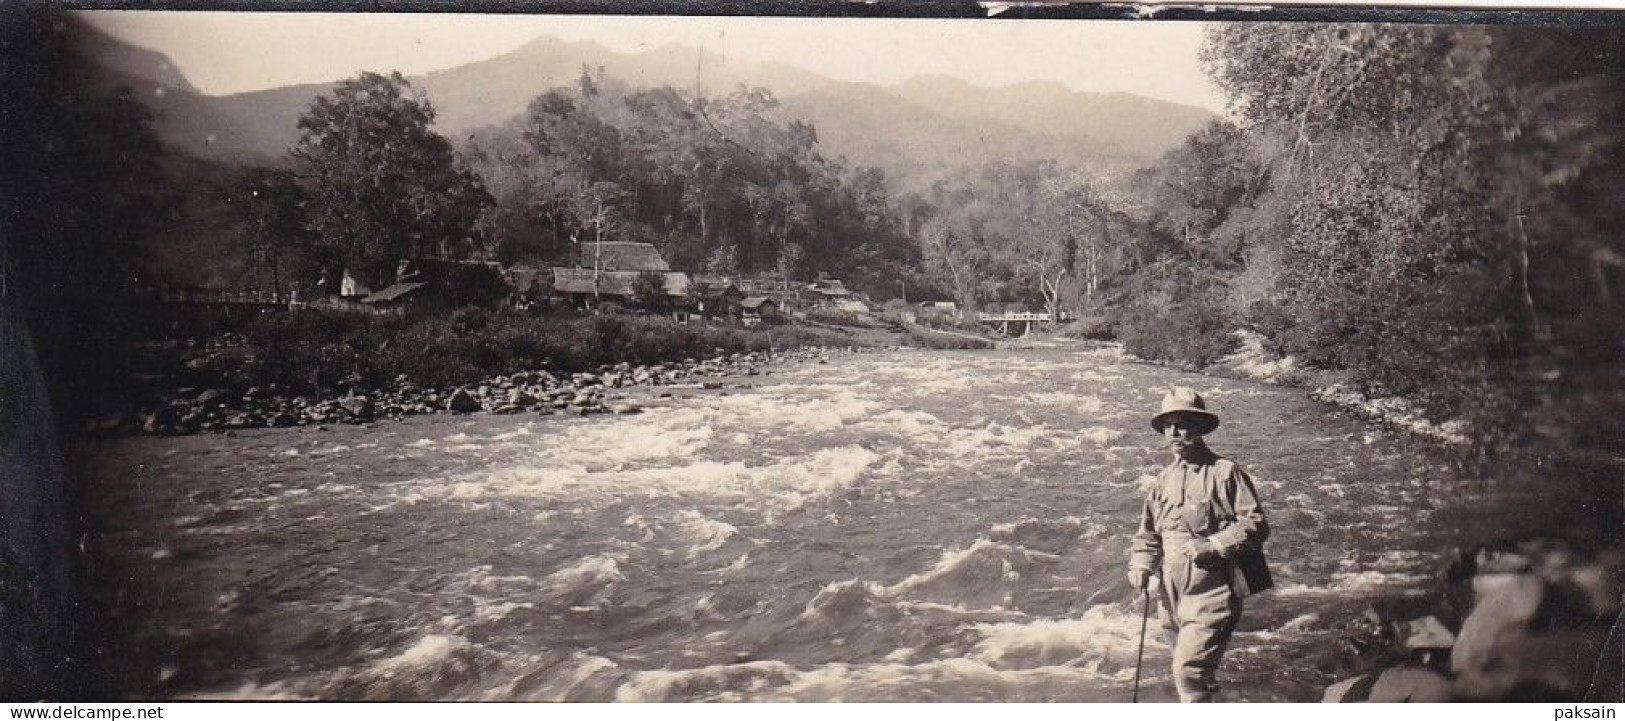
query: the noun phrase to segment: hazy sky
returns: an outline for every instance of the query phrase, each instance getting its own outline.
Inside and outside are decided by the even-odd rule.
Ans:
[[[240,13],[133,11],[90,11],[82,14],[99,28],[135,44],[165,53],[192,83],[208,94],[227,94],[291,84],[329,81],[351,76],[362,70],[398,70],[410,75],[493,57],[544,34],[572,41],[593,41],[620,52],[635,52],[672,44],[694,45],[730,58],[784,62],[838,79],[891,84],[921,74],[951,75],[984,86],[1036,80],[1055,80],[1080,91],[1124,91],[1223,111],[1223,98],[1201,72],[1197,58],[1203,27],[1200,23],[1160,21],[863,20],[840,19],[462,15]]]

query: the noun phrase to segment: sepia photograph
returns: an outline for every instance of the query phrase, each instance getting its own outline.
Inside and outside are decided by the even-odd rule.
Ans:
[[[989,3],[733,8],[712,15],[71,9],[40,4],[0,10],[0,512],[0,701],[896,702],[1622,702],[1621,625],[1625,522],[1625,14],[1615,11],[1243,11]]]

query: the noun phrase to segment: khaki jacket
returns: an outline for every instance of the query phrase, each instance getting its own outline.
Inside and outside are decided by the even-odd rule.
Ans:
[[[1208,458],[1193,463],[1176,460],[1163,469],[1156,482],[1147,492],[1140,525],[1131,544],[1130,567],[1157,573],[1164,559],[1164,549],[1175,551],[1192,542],[1210,545],[1222,558],[1233,593],[1242,597],[1274,587],[1273,579],[1263,554],[1263,544],[1270,533],[1252,479],[1231,461],[1209,454]]]

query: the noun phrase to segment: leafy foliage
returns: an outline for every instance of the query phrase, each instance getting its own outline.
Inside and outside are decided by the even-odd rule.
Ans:
[[[317,98],[298,122],[302,137],[292,151],[299,174],[310,182],[308,224],[331,261],[339,263],[376,285],[388,282],[399,259],[431,254],[441,257],[464,257],[478,245],[473,228],[491,199],[477,175],[459,166],[449,143],[431,129],[435,111],[398,72],[387,76],[369,72],[339,84],[331,93]]]
[[[1205,57],[1215,78],[1231,95],[1247,141],[1267,162],[1268,186],[1238,199],[1245,210],[1207,235],[1222,242],[1227,225],[1243,239],[1242,258],[1275,260],[1274,273],[1247,275],[1250,283],[1267,286],[1251,306],[1252,321],[1273,330],[1285,349],[1321,366],[1351,369],[1367,387],[1420,399],[1437,417],[1468,420],[1484,447],[1533,438],[1576,448],[1618,447],[1625,438],[1600,409],[1623,398],[1619,375],[1609,372],[1625,343],[1618,299],[1621,267],[1620,204],[1625,189],[1616,119],[1622,109],[1621,32],[1616,28],[1569,28],[1289,25],[1242,24],[1214,30]]]
[[[328,394],[349,389],[360,391],[388,389],[402,374],[419,386],[445,388],[480,382],[495,375],[545,368],[557,372],[579,372],[621,362],[646,364],[679,362],[687,358],[709,358],[715,354],[788,348],[803,345],[851,345],[852,339],[807,329],[781,329],[768,332],[735,328],[678,325],[665,319],[627,315],[535,316],[518,310],[464,308],[439,316],[418,317],[313,311],[260,318],[243,331],[251,353],[242,366],[214,369],[245,384],[274,386],[291,393]]]
[[[871,169],[849,169],[820,155],[815,130],[802,122],[775,120],[776,99],[765,90],[748,87],[718,98],[688,99],[669,87],[636,91],[600,73],[584,72],[574,87],[553,89],[537,97],[519,121],[476,136],[471,155],[498,200],[487,226],[503,259],[566,260],[574,243],[601,240],[631,240],[655,243],[676,267],[804,279],[822,272],[844,277],[851,285],[887,295],[918,257],[914,246],[895,219],[882,174]]]

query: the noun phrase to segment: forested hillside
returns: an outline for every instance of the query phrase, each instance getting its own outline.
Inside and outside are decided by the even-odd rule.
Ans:
[[[974,110],[991,92],[930,79],[894,91],[898,101],[847,102],[850,117],[916,118],[911,141],[869,148],[909,174],[908,182],[832,148],[824,126],[795,117],[775,91],[746,84],[708,94],[582,67],[528,96],[518,116],[448,137],[432,95],[409,78],[370,74],[317,90],[293,118],[289,148],[254,169],[199,162],[157,130],[165,101],[190,92],[160,58],[126,49],[87,54],[128,59],[135,69],[88,84],[70,96],[73,123],[114,127],[138,152],[98,156],[87,132],[17,157],[55,181],[28,190],[64,207],[88,200],[67,177],[82,168],[100,195],[82,222],[119,228],[106,238],[144,249],[146,258],[192,259],[192,276],[242,287],[298,286],[339,263],[383,276],[404,253],[545,264],[567,258],[572,244],[595,239],[650,241],[679,269],[807,281],[827,273],[876,299],[953,300],[966,310],[1011,302],[1085,318],[1081,332],[1117,338],[1141,356],[1200,366],[1234,349],[1233,330],[1250,329],[1310,367],[1341,371],[1370,393],[1414,398],[1434,419],[1468,420],[1481,447],[1534,440],[1604,452],[1623,440],[1608,414],[1620,398],[1624,275],[1621,39],[1618,26],[1234,24],[1211,29],[1204,61],[1234,103],[1230,120],[1212,120],[1145,168],[1082,151],[1089,130],[1064,127],[1071,98],[1049,86],[1007,89],[1009,104]],[[130,261],[101,287],[166,280],[138,253],[98,257]],[[840,87],[797,75],[802,99],[828,92],[827,113],[842,105]],[[1001,141],[1048,127],[1050,154]],[[954,164],[927,157],[934,138],[950,150]],[[109,172],[107,156],[127,161]]]

